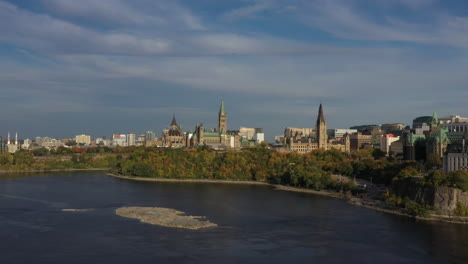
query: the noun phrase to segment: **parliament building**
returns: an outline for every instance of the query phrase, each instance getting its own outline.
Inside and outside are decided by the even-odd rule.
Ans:
[[[320,105],[317,120],[316,119],[315,129],[309,128],[299,128],[287,127],[284,132],[283,145],[286,151],[289,151],[301,153],[305,153],[320,149],[325,150],[334,149],[338,149],[344,152],[350,152],[350,138],[348,133],[344,134],[342,138],[330,139],[328,138],[327,129],[327,124],[324,115],[322,103]]]

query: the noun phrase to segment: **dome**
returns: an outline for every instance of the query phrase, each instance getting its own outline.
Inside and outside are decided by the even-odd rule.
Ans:
[[[180,130],[171,128],[168,132],[169,136],[182,136],[181,132]]]

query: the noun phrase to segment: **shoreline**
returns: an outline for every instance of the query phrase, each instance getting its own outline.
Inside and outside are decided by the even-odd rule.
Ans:
[[[433,214],[429,217],[421,217],[417,216],[415,217],[396,210],[367,205],[361,202],[359,198],[355,197],[348,198],[345,194],[323,190],[319,191],[308,189],[275,184],[271,184],[266,182],[246,181],[220,180],[196,179],[176,179],[154,178],[135,177],[112,174],[111,172],[106,174],[110,176],[121,179],[148,182],[178,182],[201,183],[235,184],[258,185],[270,186],[274,188],[274,190],[313,194],[344,200],[346,200],[349,204],[366,208],[385,213],[402,216],[418,220],[439,222],[461,224],[468,224],[468,217],[437,215]]]
[[[234,184],[257,185],[266,185],[270,186],[271,184],[265,182],[249,181],[222,180],[202,179],[176,179],[156,178],[134,177],[130,176],[126,176],[109,173],[106,174],[109,176],[111,176],[116,178],[136,181],[151,182],[176,182],[199,183],[203,183]]]
[[[31,173],[50,172],[63,172],[82,171],[106,171],[110,169],[108,168],[91,168],[83,169],[75,168],[71,168],[69,169],[55,169],[35,170],[20,170],[12,171],[4,170],[0,170],[0,174],[20,173]]]

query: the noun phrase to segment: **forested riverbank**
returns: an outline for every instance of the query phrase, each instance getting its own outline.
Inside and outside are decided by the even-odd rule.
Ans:
[[[432,210],[434,201],[429,201],[414,199],[410,193],[401,191],[409,189],[410,183],[429,188],[447,187],[458,188],[464,191],[468,188],[468,173],[462,171],[446,174],[437,169],[432,169],[434,164],[425,164],[412,161],[396,161],[390,157],[381,156],[381,152],[374,150],[362,150],[356,153],[349,154],[334,150],[324,151],[320,150],[305,154],[276,152],[261,146],[239,151],[230,151],[218,152],[205,148],[187,149],[138,148],[126,158],[118,159],[111,171],[116,174],[133,177],[167,179],[192,179],[264,182],[318,191],[325,190],[332,192],[355,194],[363,190],[367,198],[380,201],[384,207],[394,210],[403,211],[410,215],[421,216],[428,216]],[[463,216],[467,214],[466,205],[459,203],[452,213]],[[373,183],[363,189],[355,185],[353,178],[364,180]]]
[[[47,153],[47,155],[36,155],[32,152],[26,150],[22,150],[14,153],[4,153],[0,154],[0,173],[19,172],[32,172],[55,171],[80,170],[98,169],[103,170],[115,167],[118,154],[112,153],[62,153]]]
[[[386,157],[378,150],[363,150],[351,154],[333,150],[326,151],[318,150],[304,155],[296,153],[283,153],[268,149],[265,144],[257,147],[236,151],[215,151],[204,147],[188,149],[131,147],[114,149],[102,148],[44,151],[19,151],[13,154],[7,153],[0,154],[0,172],[28,172],[99,169],[108,168],[112,174],[149,179],[174,179],[216,181],[251,182],[266,183],[319,191],[325,190],[330,192],[349,195],[364,192],[365,198],[379,201],[388,208],[407,211],[411,214],[423,216],[435,210],[435,194],[440,192],[440,187],[461,190],[456,192],[459,198],[455,203],[440,210],[442,214],[468,215],[468,206],[465,201],[465,193],[468,189],[468,172],[460,171],[446,174],[437,168],[438,161],[431,161],[425,164],[411,161],[397,161],[390,157]],[[368,187],[356,186],[354,178],[363,185],[367,182]]]

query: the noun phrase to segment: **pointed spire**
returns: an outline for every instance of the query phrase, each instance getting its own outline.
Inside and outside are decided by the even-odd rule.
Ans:
[[[322,122],[322,121],[325,122],[325,118],[324,117],[322,104],[320,104],[319,110],[318,114],[317,123]]]
[[[432,123],[434,123],[434,124],[438,123],[438,117],[436,112],[433,112]]]
[[[220,111],[219,112],[220,114],[224,114],[225,113],[224,100],[221,100]]]
[[[173,118],[171,124],[171,126],[178,126],[175,116],[175,115],[174,113]]]

